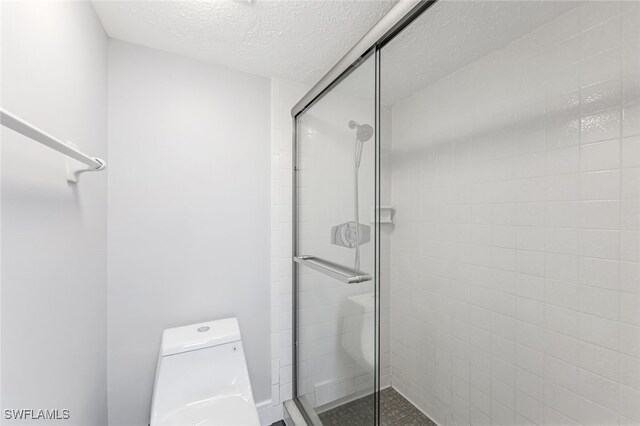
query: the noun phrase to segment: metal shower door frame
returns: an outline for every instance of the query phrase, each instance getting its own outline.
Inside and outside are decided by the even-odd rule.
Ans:
[[[375,143],[375,207],[380,205],[381,144],[380,133],[380,92],[381,48],[439,0],[400,0],[400,2],[395,6],[372,27],[349,52],[338,61],[298,102],[291,110],[292,122],[292,301],[292,392],[293,400],[307,422],[312,423],[298,397],[298,374],[297,370],[298,360],[298,262],[293,260],[298,256],[298,217],[297,210],[298,204],[297,183],[298,161],[298,117],[323,97],[371,56],[375,55],[375,121],[374,125]],[[374,424],[379,425],[380,355],[380,284],[381,268],[379,259],[380,253],[380,236],[379,209],[375,208],[374,264],[375,276],[374,288],[375,302],[375,361],[374,384]]]

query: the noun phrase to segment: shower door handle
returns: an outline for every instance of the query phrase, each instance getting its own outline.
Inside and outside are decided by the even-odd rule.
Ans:
[[[313,256],[304,255],[306,256],[295,256],[294,259],[295,262],[308,267],[324,274],[347,284],[354,284],[369,281],[372,279],[371,275],[361,271]]]

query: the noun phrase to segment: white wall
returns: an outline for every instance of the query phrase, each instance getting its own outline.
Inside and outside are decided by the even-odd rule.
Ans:
[[[107,172],[83,174],[77,186],[67,185],[64,156],[2,127],[1,185],[2,225],[2,408],[30,408],[69,409],[71,418],[55,424],[107,425],[106,376],[106,230]],[[56,136],[73,142],[89,154],[106,158],[107,128],[107,38],[89,2],[2,2],[2,106]],[[6,421],[7,424],[23,424],[18,421]]]
[[[109,151],[111,164],[109,177],[108,338],[109,418],[111,425],[146,425],[149,419],[150,403],[161,333],[165,328],[236,315],[239,319],[256,403],[270,398],[269,234],[270,144],[269,117],[270,96],[268,79],[247,74],[118,41],[111,41],[109,52]]]
[[[392,384],[440,424],[640,424],[640,95],[640,5],[636,2],[583,2],[575,9],[393,106],[393,203],[397,207],[396,226],[392,240]]]

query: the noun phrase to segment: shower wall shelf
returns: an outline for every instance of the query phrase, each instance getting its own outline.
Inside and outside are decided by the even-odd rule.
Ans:
[[[386,205],[380,205],[378,208],[372,207],[370,211],[370,223],[376,223],[376,214],[377,212],[378,223],[383,224],[393,224],[393,218],[395,211],[393,207]]]
[[[295,262],[308,267],[333,278],[347,284],[354,284],[369,281],[372,279],[371,275],[361,271],[348,267],[326,260],[313,256],[297,256],[293,258]]]
[[[100,171],[106,169],[106,161],[96,157],[91,157],[78,150],[76,146],[71,143],[62,141],[54,137],[23,119],[3,109],[0,109],[0,124],[10,129],[59,152],[71,158],[67,160],[67,181],[71,183],[76,183],[78,179],[78,174],[89,171]],[[88,168],[81,166],[78,162],[88,166]]]

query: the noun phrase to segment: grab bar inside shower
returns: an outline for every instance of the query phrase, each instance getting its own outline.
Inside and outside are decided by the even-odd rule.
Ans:
[[[354,284],[369,281],[372,279],[371,275],[361,271],[313,256],[304,255],[294,257],[295,262],[308,267],[324,274],[347,284]]]

